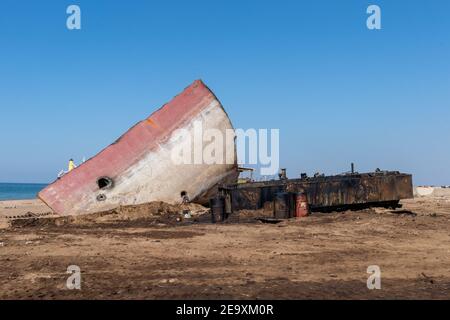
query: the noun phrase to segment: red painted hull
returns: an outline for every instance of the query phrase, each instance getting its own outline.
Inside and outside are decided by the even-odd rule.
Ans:
[[[154,160],[145,160],[157,158],[160,154],[161,146],[166,144],[170,138],[172,132],[179,128],[189,126],[192,121],[204,114],[206,109],[211,110],[215,114],[215,118],[223,116],[226,128],[232,128],[231,123],[222,107],[213,93],[200,81],[196,81],[179,95],[148,118],[138,123],[114,143],[86,162],[49,186],[39,193],[39,197],[58,214],[67,215],[92,213],[120,205],[137,204],[155,200],[168,201],[180,197],[176,188],[172,198],[170,186],[171,181],[162,181],[163,177],[147,172],[172,172],[171,167],[164,163],[160,164]],[[214,169],[204,168],[221,177],[217,181],[206,175],[205,179],[197,181],[198,186],[187,185],[186,189],[190,189],[192,198],[201,197],[201,193],[207,193],[215,186],[222,181],[228,182],[237,178],[237,164],[218,166]],[[101,177],[111,177],[114,181],[114,187],[121,190],[113,192],[99,190],[98,179]],[[160,183],[168,190],[159,199],[147,194],[139,194],[140,190],[146,190],[150,193],[157,194],[158,188],[153,186]],[[193,182],[185,168],[183,172],[188,184]],[[173,185],[180,189],[184,184],[173,178]],[[100,195],[105,195],[106,199],[101,201],[96,198]],[[142,174],[144,166],[148,166],[146,173]],[[134,171],[129,168],[139,168]],[[149,179],[153,185],[150,188]],[[159,169],[160,165],[165,167]]]

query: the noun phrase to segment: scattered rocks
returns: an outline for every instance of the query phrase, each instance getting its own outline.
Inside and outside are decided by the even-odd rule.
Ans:
[[[422,280],[426,280],[424,281],[428,282],[431,284],[434,284],[435,283],[434,279],[428,276],[423,272],[419,275],[424,279]]]
[[[171,278],[173,279],[162,279],[160,282],[160,283],[165,284],[172,284],[177,282],[179,280],[175,278]]]

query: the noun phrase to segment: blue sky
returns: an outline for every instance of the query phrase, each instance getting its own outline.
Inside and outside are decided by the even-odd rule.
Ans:
[[[83,1],[32,1],[2,0],[0,12],[0,182],[50,182],[71,156],[78,162],[83,156],[90,157],[112,142],[131,126],[150,114],[196,79],[203,79],[222,101],[236,128],[280,128],[281,167],[287,167],[290,176],[319,171],[331,174],[347,171],[351,162],[355,162],[359,171],[371,171],[378,167],[412,173],[416,184],[450,184],[450,32],[450,1],[356,1],[242,1],[223,0],[211,1]],[[80,5],[82,12],[82,30],[69,31],[66,27],[66,7],[71,4]],[[382,12],[382,30],[371,31],[366,28],[366,9],[371,4],[380,5]]]

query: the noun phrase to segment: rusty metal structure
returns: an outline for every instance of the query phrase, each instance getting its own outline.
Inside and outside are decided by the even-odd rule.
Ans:
[[[224,163],[210,164],[196,161],[195,142],[192,149],[192,140],[180,140],[181,136],[195,137],[199,130],[215,130],[226,136],[229,131],[234,132],[232,124],[225,110],[213,92],[202,81],[197,80],[169,102],[148,117],[135,125],[116,141],[89,160],[60,178],[39,193],[39,198],[60,215],[78,215],[110,210],[119,206],[143,204],[153,201],[164,201],[170,203],[179,203],[180,198],[189,198],[192,202],[207,204],[211,197],[220,197],[210,203],[215,221],[221,221],[234,211],[244,209],[261,209],[268,203],[274,205],[276,215],[287,217],[303,216],[315,211],[328,211],[376,206],[397,208],[400,200],[413,197],[412,175],[378,170],[372,173],[359,174],[355,172],[353,163],[349,173],[327,177],[317,173],[312,178],[303,173],[300,179],[288,179],[286,169],[280,169],[279,180],[253,182],[253,169],[238,167],[235,139],[226,140],[225,150],[233,150]],[[238,179],[239,173],[251,172],[250,179]],[[178,164],[181,149],[184,155]],[[302,195],[294,201],[293,194]]]
[[[378,169],[374,172],[359,174],[352,169],[350,173],[333,176],[326,176],[318,174],[313,177],[309,177],[304,173],[300,179],[288,179],[284,170],[280,176],[280,180],[228,185],[221,187],[224,193],[230,195],[233,211],[245,209],[254,210],[261,209],[268,203],[273,203],[279,193],[305,193],[311,212],[326,212],[343,210],[360,209],[375,207],[397,208],[402,206],[398,203],[403,199],[413,198],[413,192],[412,175],[393,171],[382,171]]]

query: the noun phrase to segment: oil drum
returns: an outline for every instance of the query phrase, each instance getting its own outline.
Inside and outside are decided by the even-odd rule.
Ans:
[[[309,216],[310,212],[307,196],[306,193],[301,192],[296,194],[296,198],[295,215],[298,218]]]
[[[292,195],[291,193],[283,192],[279,192],[281,193],[276,193],[274,199],[274,218],[277,219],[287,219],[291,218],[292,208]]]
[[[225,219],[225,198],[222,196],[217,196],[217,197],[210,199],[211,216],[212,222],[213,223],[219,222],[223,222]]]

